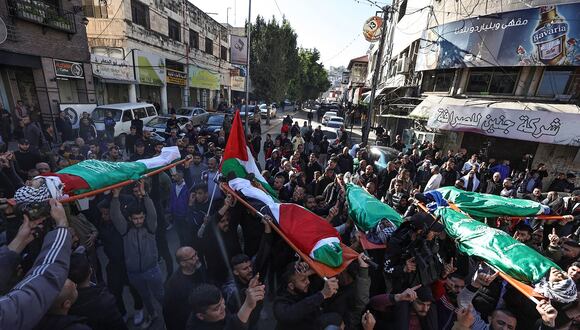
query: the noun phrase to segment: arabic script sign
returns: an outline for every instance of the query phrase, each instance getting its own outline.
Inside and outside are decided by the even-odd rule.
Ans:
[[[531,111],[497,108],[444,105],[432,109],[427,125],[432,128],[455,131],[464,131],[499,137],[545,143],[580,146],[580,133],[578,129],[580,125],[580,114],[560,113],[544,111]]]
[[[580,3],[557,5],[547,5],[529,9],[514,11],[457,21],[437,26],[425,31],[417,58],[416,71],[426,70],[468,67],[521,66],[580,66],[580,21],[577,16],[580,11]]]

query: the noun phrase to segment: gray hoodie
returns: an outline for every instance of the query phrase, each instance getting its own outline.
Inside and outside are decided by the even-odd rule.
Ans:
[[[144,225],[140,228],[134,227],[131,221],[124,217],[121,211],[119,198],[112,197],[110,208],[111,219],[118,232],[122,234],[126,267],[128,273],[141,273],[152,268],[157,265],[158,256],[158,252],[156,244],[155,233],[157,225],[157,217],[155,208],[150,196],[144,196],[143,201],[145,208],[146,217]]]

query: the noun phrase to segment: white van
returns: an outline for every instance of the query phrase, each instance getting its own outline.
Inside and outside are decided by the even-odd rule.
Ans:
[[[144,103],[119,103],[117,104],[112,104],[102,105],[95,108],[91,115],[91,117],[95,123],[96,128],[100,135],[103,134],[105,129],[103,120],[107,112],[111,112],[116,123],[114,136],[119,138],[120,143],[124,145],[125,136],[130,133],[131,121],[135,118],[140,118],[145,124],[154,117],[157,116],[157,111],[152,104]]]

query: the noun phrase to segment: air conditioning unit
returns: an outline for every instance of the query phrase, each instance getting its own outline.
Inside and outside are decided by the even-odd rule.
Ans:
[[[402,57],[398,59],[397,58],[396,67],[396,72],[397,74],[406,73],[409,71],[409,61],[407,57]]]

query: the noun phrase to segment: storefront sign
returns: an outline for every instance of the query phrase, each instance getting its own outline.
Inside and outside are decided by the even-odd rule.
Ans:
[[[580,114],[561,113],[546,111],[533,111],[498,108],[445,105],[431,107],[427,127],[453,131],[463,131],[499,137],[543,143],[580,146],[580,133],[578,129],[580,125]]]
[[[247,65],[247,38],[245,37],[232,35],[230,40],[231,46],[231,63],[236,64]]]
[[[245,77],[241,76],[231,76],[231,90],[236,91],[245,91]]]
[[[366,20],[363,26],[363,35],[368,42],[374,42],[379,41],[381,36],[383,23],[383,19],[378,16],[373,16]]]
[[[190,87],[197,88],[213,90],[220,90],[220,78],[219,73],[215,73],[205,69],[191,65],[189,71]]]
[[[187,74],[184,72],[168,69],[167,70],[167,83],[169,84],[173,84],[183,86],[187,85],[186,84],[187,78]]]
[[[570,4],[552,5],[479,17],[441,25],[426,31],[421,44],[417,59],[416,71],[424,70],[469,67],[520,66],[580,66],[580,21],[577,16],[580,11],[580,2]]]
[[[73,62],[67,61],[54,59],[54,63],[55,73],[57,77],[68,78],[81,79],[85,78],[84,77],[83,63]]]
[[[165,84],[165,59],[157,54],[143,52],[135,49],[134,54],[134,63],[137,80],[139,84],[160,86]]]
[[[133,68],[128,61],[121,59],[91,54],[91,58],[92,70],[93,74],[101,78],[107,79],[122,80],[129,82],[134,81]]]

